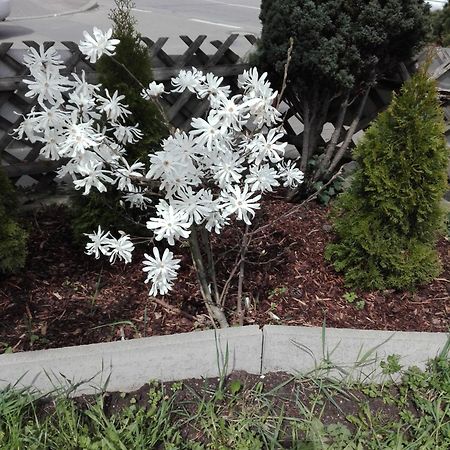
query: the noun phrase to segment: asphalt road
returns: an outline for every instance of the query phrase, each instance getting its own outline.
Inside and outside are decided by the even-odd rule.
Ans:
[[[170,38],[164,50],[174,53],[183,51],[187,46],[177,37],[182,34],[195,38],[200,34],[208,35],[209,40],[226,38],[232,33],[247,33],[259,35],[261,29],[258,17],[260,0],[135,0],[134,14],[138,21],[138,28],[142,35],[155,39],[162,36]],[[0,42],[20,42],[24,40],[47,41],[80,40],[83,30],[92,31],[93,25],[106,30],[111,24],[107,14],[114,6],[114,0],[97,0],[97,6],[87,11],[82,11],[85,6],[92,2],[85,0],[45,0],[12,0],[12,12],[10,17],[0,25]],[[244,39],[240,39],[233,47],[242,55],[251,48]],[[211,45],[209,49],[211,53],[214,49]],[[204,48],[208,52],[206,44]]]

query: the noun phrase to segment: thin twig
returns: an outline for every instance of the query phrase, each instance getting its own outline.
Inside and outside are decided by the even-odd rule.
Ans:
[[[235,263],[222,290],[219,300],[219,304],[223,307],[225,299],[229,289],[229,287],[234,276],[240,265],[240,254],[239,254],[235,261]]]
[[[159,111],[163,119],[165,125],[170,133],[172,134],[175,132],[175,128],[171,124],[168,118],[165,110],[160,102],[158,98],[153,98],[153,102]],[[138,78],[122,63],[112,56],[109,56],[112,61],[121,68],[138,84],[141,89],[147,89]]]
[[[325,189],[332,183],[333,183],[335,179],[341,175],[343,168],[341,168],[331,179],[312,194],[306,199],[297,205],[288,212],[277,217],[271,221],[271,222],[256,229],[250,233],[250,236],[253,236],[270,227],[271,227],[276,223],[296,213],[304,206],[308,203],[316,199],[321,192]]]
[[[170,311],[181,315],[190,320],[195,321],[196,319],[195,317],[188,313],[175,306],[169,304],[165,301],[159,298],[155,297],[151,297],[151,300],[159,305],[165,309],[169,310]]]
[[[292,54],[294,45],[294,41],[293,37],[290,37],[289,42],[290,44],[288,49],[287,58],[286,62],[284,66],[284,72],[282,86],[280,92],[278,96],[277,101],[275,108],[278,110],[287,85],[287,79],[289,67],[290,64],[292,59]]]

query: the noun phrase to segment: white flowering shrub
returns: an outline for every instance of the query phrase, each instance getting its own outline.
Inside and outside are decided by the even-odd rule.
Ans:
[[[173,134],[162,142],[161,149],[148,155],[149,161],[137,161],[130,165],[125,158],[124,145],[135,142],[142,136],[138,126],[124,126],[121,121],[130,114],[122,96],[117,92],[111,93],[87,82],[84,73],[68,77],[61,74],[64,65],[53,47],[45,51],[42,46],[39,51],[31,49],[24,60],[31,74],[27,96],[37,98],[38,105],[24,119],[16,131],[17,137],[43,143],[41,155],[56,160],[67,157],[67,161],[59,170],[60,177],[69,174],[73,177],[75,187],[88,194],[92,188],[102,192],[113,187],[123,193],[123,200],[132,208],[151,209],[146,225],[156,241],[163,241],[168,247],[162,252],[155,246],[143,262],[150,295],[165,295],[172,289],[180,263],[170,248],[179,240],[188,238],[203,297],[209,312],[224,327],[227,323],[222,311],[223,299],[218,292],[208,234],[218,233],[234,219],[250,225],[260,205],[261,195],[280,186],[292,187],[302,182],[304,176],[293,161],[284,161],[285,143],[281,142],[280,114],[274,106],[277,95],[266,79],[266,73],[260,76],[255,68],[244,72],[237,80],[242,93],[232,96],[229,86],[222,86],[223,79],[210,73],[204,74],[198,70],[182,71],[171,82],[173,92],[182,92],[187,89],[202,99],[209,101],[210,108],[205,117],[192,119],[190,133],[173,129]],[[117,238],[100,228],[89,236],[86,252],[98,258],[104,254],[113,264],[117,259],[129,264],[135,247],[130,236],[124,234]],[[95,28],[93,38],[85,32],[85,40],[80,43],[80,51],[94,62],[104,53],[112,57],[117,40]],[[165,94],[164,85],[153,82],[147,87],[143,87],[141,96],[160,105],[158,98]]]

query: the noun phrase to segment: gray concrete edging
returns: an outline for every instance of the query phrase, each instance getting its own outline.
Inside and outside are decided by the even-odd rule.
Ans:
[[[450,337],[448,333],[409,332],[306,327],[274,326],[264,326],[263,337],[262,373],[281,371],[304,374],[312,372],[363,381],[367,379],[371,381],[379,381],[384,377],[379,363],[390,355],[398,355],[400,364],[404,367],[416,366],[424,370],[428,360],[437,356],[444,348]]]
[[[449,337],[446,333],[394,332],[385,331],[323,328],[313,327],[266,326],[261,329],[256,325],[216,330],[211,330],[71,347],[0,355],[0,389],[10,385],[18,387],[32,387],[44,393],[72,388],[75,395],[94,393],[104,388],[109,391],[133,391],[150,380],[171,381],[189,378],[217,377],[222,373],[242,370],[255,375],[278,371],[304,374],[319,369],[321,375],[350,377],[354,379],[377,381],[380,376],[379,361],[392,354],[399,355],[401,364],[405,367],[414,365],[424,368],[426,361],[438,355],[444,348]]]
[[[34,16],[28,16],[18,17],[12,16],[5,19],[5,22],[12,22],[26,20],[43,19],[53,17],[59,17],[63,16],[76,14],[88,11],[98,7],[97,0],[89,0],[78,8],[73,10],[69,10],[58,13],[50,14],[46,14]]]
[[[60,387],[66,389],[83,382],[77,390],[77,394],[93,393],[106,386],[108,391],[131,391],[137,389],[150,380],[171,381],[186,378],[217,377],[224,369],[228,373],[239,370],[259,374],[261,365],[262,333],[257,325],[216,330],[211,330],[163,336],[158,336],[129,340],[19,353],[0,355],[0,389],[10,385],[21,387],[31,386],[39,391],[48,393]]]

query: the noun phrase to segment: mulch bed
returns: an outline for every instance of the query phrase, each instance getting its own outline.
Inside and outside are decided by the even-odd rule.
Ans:
[[[25,269],[18,274],[0,277],[0,351],[21,351],[110,341],[137,337],[184,332],[211,327],[200,296],[187,248],[177,248],[176,254],[182,259],[181,273],[172,293],[159,302],[148,296],[148,286],[143,283],[142,256],[149,248],[135,250],[133,263],[109,265],[107,260],[97,260],[84,254],[83,249],[73,244],[67,211],[62,207],[52,207],[29,216],[30,239],[28,260]],[[343,280],[323,258],[324,248],[333,238],[327,217],[329,209],[311,202],[257,235],[250,242],[243,292],[246,301],[245,324],[273,324],[315,326],[343,327],[365,329],[448,332],[450,313],[450,241],[442,237],[438,245],[444,272],[430,284],[419,288],[414,292],[381,291],[366,293],[356,291],[357,299],[351,304],[343,297],[352,291],[345,287]],[[237,225],[225,230],[223,234],[213,239],[218,252],[218,270],[220,282],[224,283],[236,257],[242,228]],[[264,201],[256,226],[271,223],[295,206],[276,199]],[[233,279],[226,306],[227,315],[233,323],[238,279]]]

